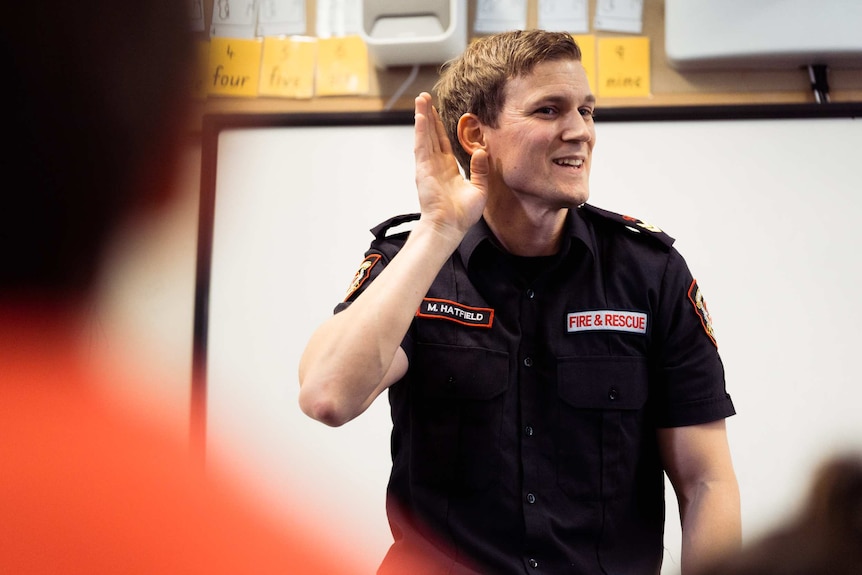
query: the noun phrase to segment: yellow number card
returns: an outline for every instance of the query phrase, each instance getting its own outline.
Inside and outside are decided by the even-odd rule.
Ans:
[[[646,97],[650,95],[650,51],[649,38],[645,36],[636,37],[598,37],[598,80],[597,95],[601,97]]]
[[[265,37],[264,39],[259,91],[259,95],[303,99],[313,98],[314,93],[315,60],[317,47],[317,39],[308,37]]]
[[[318,57],[316,95],[322,96],[367,94],[369,87],[369,71],[367,47],[360,36],[346,36],[322,39],[318,40]]]
[[[216,95],[253,97],[257,96],[259,80],[262,48],[262,41],[254,40],[213,37],[210,42],[209,74],[207,79],[209,95]]]
[[[581,50],[581,61],[586,73],[590,88],[595,92],[598,88],[596,74],[596,36],[591,34],[583,35],[572,35]]]

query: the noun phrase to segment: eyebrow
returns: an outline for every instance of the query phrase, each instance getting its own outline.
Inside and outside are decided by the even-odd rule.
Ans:
[[[543,101],[559,104],[565,103],[569,101],[567,97],[559,95],[546,95],[539,99],[539,101]],[[584,97],[583,102],[585,104],[594,106],[596,103],[596,97],[593,93],[589,93]]]

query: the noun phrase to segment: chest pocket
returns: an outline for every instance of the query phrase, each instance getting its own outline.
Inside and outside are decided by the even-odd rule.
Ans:
[[[555,424],[557,463],[557,481],[561,489],[571,498],[589,500],[607,499],[618,495],[620,485],[630,485],[635,478],[637,462],[644,441],[651,441],[645,435],[643,410],[648,394],[648,370],[645,358],[637,357],[562,358],[558,364],[558,395],[560,400]]]
[[[500,457],[500,442],[503,414],[503,395],[508,386],[508,353],[478,348],[465,348],[436,344],[417,344],[411,364],[412,407],[410,472],[415,483],[437,486],[452,491],[479,491],[499,479]]]

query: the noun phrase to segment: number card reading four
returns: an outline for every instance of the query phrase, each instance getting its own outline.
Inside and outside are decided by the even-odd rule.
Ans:
[[[208,88],[208,94],[215,95],[253,97],[257,96],[259,82],[262,47],[263,43],[259,40],[253,40],[213,37],[211,41],[210,48]]]

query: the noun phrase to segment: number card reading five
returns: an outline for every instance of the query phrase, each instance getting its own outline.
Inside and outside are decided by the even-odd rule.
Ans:
[[[308,37],[265,37],[264,42],[260,86],[259,91],[261,95],[301,99],[310,99],[314,94],[314,79],[317,39]]]

